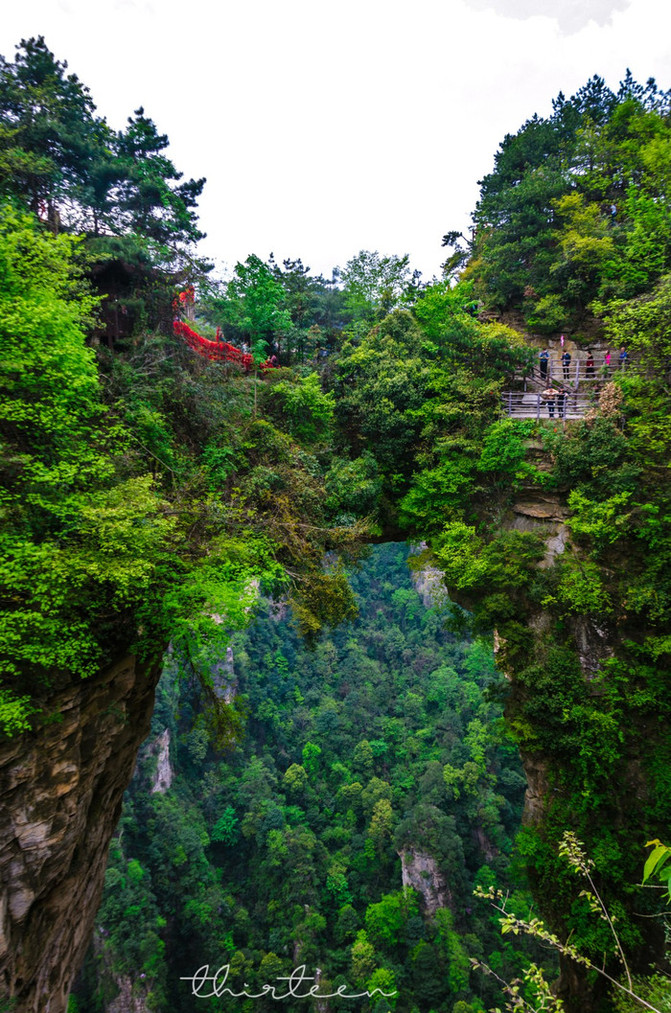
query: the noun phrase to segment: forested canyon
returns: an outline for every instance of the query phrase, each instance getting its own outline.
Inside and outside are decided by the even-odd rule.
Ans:
[[[184,180],[168,156],[168,141],[141,107],[118,133],[99,115],[86,86],[37,37],[0,62],[0,467],[2,474],[0,686],[0,1008],[17,1013],[126,1013],[271,1008],[296,967],[306,982],[282,1001],[293,1009],[476,1013],[496,1008],[603,1012],[670,1009],[668,930],[671,803],[668,672],[671,649],[671,489],[669,478],[671,343],[671,94],[627,74],[616,92],[597,76],[504,138],[481,185],[470,235],[446,232],[443,277],[425,282],[406,256],[360,251],[326,279],[296,259],[251,254],[220,280],[199,253],[197,202],[206,180]],[[193,975],[222,968],[221,989],[197,990]]]

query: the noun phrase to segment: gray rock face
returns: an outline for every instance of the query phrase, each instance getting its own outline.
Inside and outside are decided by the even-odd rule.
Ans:
[[[170,789],[174,777],[174,773],[170,759],[170,732],[167,727],[156,740],[152,748],[157,751],[157,766],[151,790],[151,794],[156,793],[163,794]]]
[[[410,571],[417,592],[422,599],[423,605],[428,608],[447,604],[448,596],[444,582],[444,572],[434,567],[426,567],[417,571]]]
[[[420,568],[410,568],[410,576],[416,591],[421,598],[425,608],[441,607],[448,603],[448,595],[444,580],[444,575],[443,571],[433,566],[427,565]],[[427,551],[427,542],[421,542],[413,550],[413,555]]]
[[[403,887],[411,887],[418,891],[422,899],[422,905],[426,914],[430,916],[434,915],[438,909],[450,906],[452,898],[444,877],[438,868],[437,861],[433,856],[414,848],[409,848],[400,853],[402,865],[402,881]]]
[[[123,793],[132,775],[138,747],[148,732],[159,667],[148,672],[137,669],[134,657],[128,657],[93,679],[74,682],[49,699],[49,712],[58,717],[34,731],[0,745],[0,876],[3,884],[0,900],[0,997],[13,1000],[12,1013],[64,1013],[72,980],[80,965],[91,936],[95,914],[99,905],[110,838],[119,818]]]
[[[145,996],[134,994],[132,982],[127,976],[116,978],[116,983],[119,989],[119,994],[106,1007],[108,1013],[150,1013]]]
[[[226,649],[226,657],[215,664],[212,668],[213,685],[216,696],[226,704],[230,704],[235,700],[237,689],[237,680],[235,675],[234,658],[233,648],[229,645]]]
[[[538,566],[543,569],[552,566],[557,556],[563,554],[569,540],[569,531],[565,521],[567,514],[566,506],[554,497],[538,494],[535,498],[530,497],[525,501],[515,503],[512,508],[512,515],[507,525],[510,529],[528,532],[540,532],[545,536],[546,554]]]

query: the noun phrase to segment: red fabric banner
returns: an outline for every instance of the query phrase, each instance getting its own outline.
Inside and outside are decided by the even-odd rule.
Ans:
[[[215,361],[236,363],[247,371],[254,369],[254,362],[251,354],[243,352],[234,346],[222,340],[212,341],[200,335],[182,321],[174,320],[173,327],[175,335],[184,338],[191,349],[203,357]],[[276,367],[267,359],[258,369],[264,370],[271,369]]]

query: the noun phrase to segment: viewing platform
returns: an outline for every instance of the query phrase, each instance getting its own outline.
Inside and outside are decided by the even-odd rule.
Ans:
[[[542,372],[540,364],[533,365],[524,373],[515,374],[512,385],[518,389],[507,391],[501,395],[502,411],[510,417],[529,419],[581,419],[589,410],[598,408],[601,391],[617,374],[640,372],[640,364],[633,364],[628,360],[621,365],[617,360],[608,364],[602,362],[587,365],[584,359],[574,359],[567,366],[550,358]],[[557,392],[554,399],[547,396],[547,390],[554,388]]]
[[[579,393],[571,390],[564,395],[560,395],[553,401],[542,396],[541,392],[523,391],[506,392],[501,395],[502,409],[509,417],[541,420],[549,418],[566,419],[580,419],[592,408],[597,408],[599,400],[598,393]]]

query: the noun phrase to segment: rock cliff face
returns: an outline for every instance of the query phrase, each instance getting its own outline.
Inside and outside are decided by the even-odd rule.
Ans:
[[[400,853],[402,865],[402,883],[404,888],[411,887],[421,895],[424,912],[429,916],[433,916],[439,908],[452,907],[452,896],[444,877],[439,870],[437,861],[434,857],[424,852],[411,848]]]
[[[119,988],[119,995],[107,1005],[107,1013],[150,1013],[147,1003],[146,997],[133,994],[131,980],[127,977],[117,979],[117,984]]]
[[[108,950],[105,939],[96,932],[93,939],[93,947],[100,969],[101,977],[103,973],[116,991],[114,998],[105,1000],[105,1013],[151,1013],[143,981],[132,981],[129,976],[115,974],[113,969],[111,955]]]
[[[148,733],[159,667],[141,671],[131,656],[93,679],[74,683],[54,693],[48,704],[54,718],[35,732],[0,745],[0,876],[3,882],[0,903],[0,996],[13,1001],[12,1013],[64,1013],[71,984],[90,941],[94,917],[99,904],[110,838],[119,818],[123,793],[132,775],[138,747]]]
[[[498,522],[499,526],[509,530],[538,533],[544,542],[545,555],[538,565],[541,570],[551,569],[563,558],[581,561],[583,549],[571,539],[567,495],[560,493],[553,496],[537,488],[520,489],[519,498]],[[622,633],[605,608],[582,614],[577,610],[562,617],[561,646],[570,650],[579,664],[585,700],[596,699],[603,690],[596,681],[607,662],[623,651]],[[520,748],[527,783],[522,824],[537,829],[541,837],[550,835],[545,822],[553,807],[556,794],[561,791],[557,775],[560,769],[556,755],[547,755],[532,744],[532,748]],[[655,731],[646,741],[643,728],[639,744],[630,741],[623,747],[618,783],[612,785],[609,799],[602,802],[601,819],[617,820],[635,804],[640,805],[648,790],[642,770],[639,752],[654,748]],[[555,987],[570,1013],[587,1013],[602,1008],[603,979],[591,980],[580,966],[560,955],[561,975]],[[534,657],[542,664],[553,635],[553,619],[542,603],[530,596],[518,616],[532,635],[528,655],[522,659],[522,669]],[[630,962],[636,970],[645,971],[663,956],[664,948],[657,925],[651,920],[638,926],[643,940],[638,952],[630,955]],[[515,694],[518,683],[515,665],[506,663],[507,646],[504,638],[495,633],[495,650],[498,665],[511,684],[513,692],[507,710],[508,717],[515,717]],[[549,471],[549,462],[540,442],[528,441],[526,459],[543,471]],[[543,885],[544,895],[537,896],[541,916],[551,919],[542,906],[548,899],[547,885]],[[549,928],[562,934],[561,925],[549,919]],[[538,888],[531,873],[531,889],[534,894]],[[540,712],[537,721],[542,724],[543,716]],[[529,692],[528,685],[520,693]]]
[[[418,571],[411,571],[415,589],[422,599],[423,604],[426,609],[446,604],[448,597],[444,582],[444,573],[435,567],[425,567]]]
[[[228,645],[225,658],[214,664],[212,674],[214,690],[217,698],[227,704],[231,704],[235,698],[237,690],[237,680],[235,675],[234,658],[232,647]]]
[[[152,786],[151,793],[165,794],[170,788],[174,777],[174,773],[170,758],[170,731],[166,728],[152,745],[152,751],[156,752],[157,756],[157,764]]]

